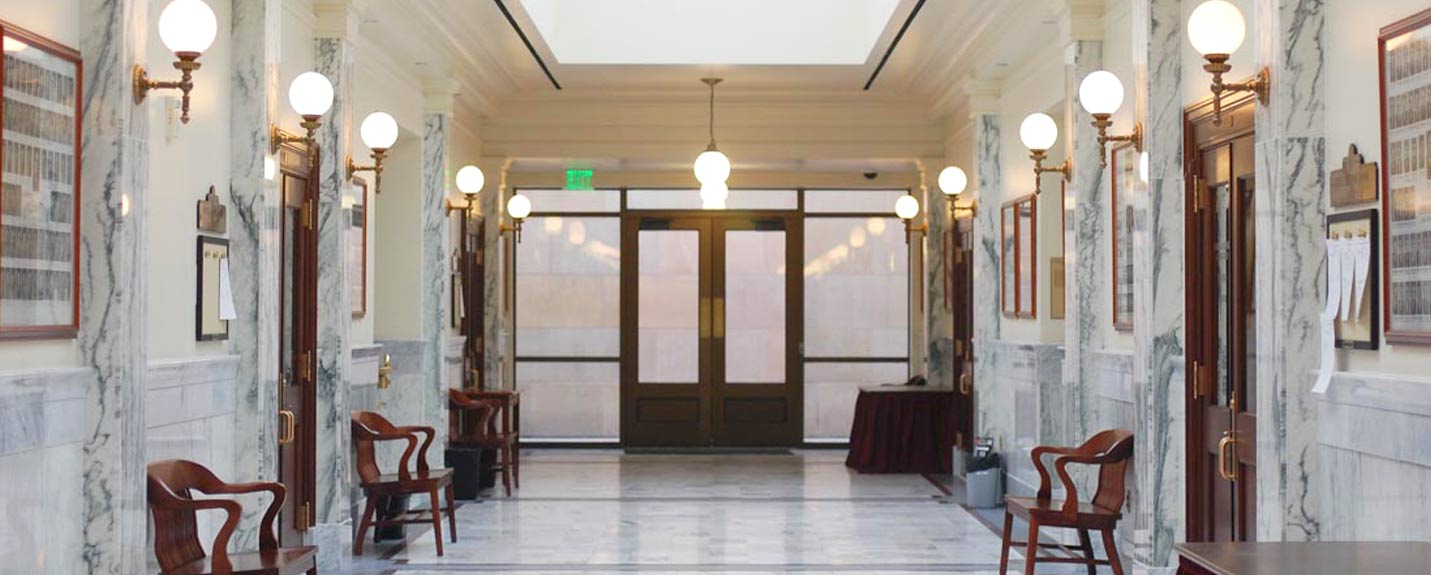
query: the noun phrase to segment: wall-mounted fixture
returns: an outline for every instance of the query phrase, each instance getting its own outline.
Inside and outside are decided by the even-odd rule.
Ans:
[[[374,187],[375,193],[381,194],[382,163],[387,151],[396,141],[398,134],[398,125],[392,116],[384,112],[375,112],[370,114],[365,118],[360,127],[360,135],[364,143],[371,151],[371,156],[375,162],[371,165],[356,165],[350,156],[346,158],[348,178],[351,179],[356,172],[369,171],[374,172]]]
[[[481,191],[485,183],[485,174],[477,167],[470,164],[459,169],[455,177],[456,186],[464,197],[464,203],[458,203],[449,199],[447,205],[447,212],[462,211],[470,217],[478,208],[477,196]]]
[[[500,225],[500,231],[505,232],[513,232],[517,243],[521,243],[521,233],[524,221],[530,214],[532,210],[532,205],[530,199],[520,193],[516,193],[508,200],[506,208],[507,215],[513,219],[514,223],[511,227],[504,224]]]
[[[1212,88],[1215,126],[1221,123],[1223,93],[1254,92],[1261,104],[1267,104],[1270,85],[1270,70],[1266,67],[1261,68],[1254,79],[1237,83],[1224,82],[1223,75],[1231,71],[1228,61],[1233,53],[1241,46],[1245,38],[1246,26],[1245,18],[1238,8],[1225,0],[1208,0],[1197,7],[1190,16],[1188,24],[1188,36],[1192,45],[1208,62],[1203,68],[1213,76]]]
[[[1108,130],[1112,125],[1111,116],[1117,113],[1123,103],[1125,93],[1122,83],[1116,75],[1105,70],[1098,70],[1086,76],[1079,86],[1079,97],[1081,105],[1094,119],[1092,124],[1098,131],[1100,166],[1107,167],[1107,146],[1109,142],[1131,142],[1139,153],[1143,151],[1143,126],[1141,122],[1135,122],[1132,133],[1123,135],[1109,135]]]
[[[159,34],[165,46],[175,53],[176,60],[172,66],[182,74],[179,81],[162,81],[150,79],[143,65],[134,67],[134,96],[136,104],[142,103],[151,89],[177,89],[182,93],[181,104],[181,122],[187,124],[190,119],[190,94],[194,86],[191,74],[201,67],[197,60],[214,42],[217,32],[216,18],[211,8],[201,0],[173,0],[162,12],[159,21]]]
[[[726,183],[723,182],[703,183],[700,190],[700,197],[702,201],[702,208],[710,210],[721,210],[725,209],[727,200],[729,195],[729,189]]]
[[[332,84],[324,75],[310,71],[298,75],[291,83],[289,89],[289,101],[291,108],[304,119],[300,124],[306,131],[306,136],[298,136],[284,132],[275,124],[271,129],[271,153],[276,154],[282,144],[292,142],[304,142],[310,146],[314,144],[316,131],[321,125],[320,118],[329,111],[333,103],[334,93]],[[309,155],[316,158],[316,154]]]
[[[721,82],[722,78],[704,78],[700,80],[709,86],[710,91],[709,110],[709,121],[710,139],[707,149],[696,158],[693,168],[697,179],[703,186],[709,184],[723,184],[728,180],[731,170],[731,164],[727,156],[718,150],[714,136],[714,98],[715,86]]]
[[[977,201],[972,201],[966,205],[957,205],[958,197],[966,190],[968,183],[967,174],[960,168],[956,166],[949,166],[942,169],[937,180],[941,191],[946,197],[949,214],[951,220],[956,216],[958,211],[966,211],[973,215],[977,206]]]
[[[385,354],[381,365],[378,370],[378,377],[377,388],[381,390],[388,389],[392,383],[390,375],[394,369],[392,365],[390,354]]]
[[[1042,165],[1047,156],[1047,152],[1056,143],[1058,136],[1058,127],[1051,117],[1043,113],[1033,113],[1026,117],[1020,126],[1020,137],[1022,142],[1031,153],[1030,157],[1034,160],[1035,186],[1035,194],[1041,193],[1041,174],[1055,172],[1062,174],[1065,181],[1070,181],[1072,172],[1072,164],[1071,159],[1066,159],[1061,165],[1049,168]]]
[[[913,224],[913,219],[919,214],[920,206],[918,199],[907,193],[897,199],[895,205],[895,213],[904,223],[906,235],[906,243],[909,243],[913,233],[918,232],[924,232],[928,230],[927,224],[923,224],[917,225]]]

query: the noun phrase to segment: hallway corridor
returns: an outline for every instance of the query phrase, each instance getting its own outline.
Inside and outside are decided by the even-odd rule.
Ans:
[[[524,456],[523,489],[514,497],[465,502],[458,511],[458,542],[447,546],[445,557],[436,557],[431,530],[410,530],[416,537],[407,545],[384,543],[355,561],[352,575],[427,575],[468,572],[540,573],[736,573],[761,575],[783,573],[991,573],[997,570],[999,540],[992,530],[919,475],[860,475],[843,467],[844,450],[799,451],[773,455],[647,455],[605,450],[535,450]]]

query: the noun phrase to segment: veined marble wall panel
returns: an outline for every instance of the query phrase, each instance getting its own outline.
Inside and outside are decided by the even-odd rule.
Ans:
[[[1002,436],[995,436],[997,448],[1004,454],[1007,477],[1006,488],[1010,494],[1030,495],[1036,492],[1039,483],[1038,474],[1031,461],[1031,450],[1038,445],[1063,443],[1062,434],[1065,428],[1060,421],[1063,417],[1062,348],[1056,345],[1016,343],[997,341],[986,346],[986,353],[992,352],[999,360],[993,372],[997,385],[983,388],[981,407],[988,404],[991,427],[1006,430]]]
[[[82,479],[86,389],[94,384],[94,372],[87,368],[58,369],[0,373],[0,477],[6,478],[0,486],[0,540],[8,542],[0,551],[0,573],[67,574],[85,571],[80,557],[82,548],[83,500],[76,495],[57,497],[57,493],[79,494],[82,490]]]
[[[379,389],[377,389],[378,377],[378,370],[381,365],[384,349],[382,345],[356,346],[351,351],[352,358],[351,385],[349,396],[351,409],[355,411],[377,411]],[[355,524],[361,519],[360,515],[365,499],[360,488],[355,480],[350,488],[350,514]],[[352,472],[356,478],[356,468]]]

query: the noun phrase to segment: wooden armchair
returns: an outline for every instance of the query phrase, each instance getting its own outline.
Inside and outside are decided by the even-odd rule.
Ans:
[[[498,432],[495,417],[499,405],[493,400],[471,398],[463,391],[456,389],[449,389],[450,431],[450,444],[455,447],[489,448],[498,449],[500,460],[498,466],[502,474],[502,480],[506,495],[510,497],[512,486],[512,473],[516,469],[515,434]]]
[[[354,412],[351,419],[352,439],[356,455],[356,465],[362,489],[366,499],[365,508],[355,540],[355,554],[361,555],[367,530],[374,525],[415,524],[432,523],[438,557],[444,554],[441,521],[443,509],[440,504],[438,492],[445,489],[451,542],[456,542],[455,509],[451,469],[430,469],[427,463],[427,452],[436,432],[431,427],[419,426],[397,427],[376,412]],[[379,500],[397,496],[426,493],[430,498],[431,512],[429,518],[419,511],[405,512],[376,521],[374,515]],[[383,474],[376,461],[375,447],[378,442],[399,440],[408,442],[399,462],[397,473]],[[417,451],[416,471],[410,471],[409,463],[417,447],[419,433],[426,435]]]
[[[232,484],[223,482],[202,465],[186,460],[167,460],[149,464],[147,468],[148,504],[154,520],[155,553],[163,575],[292,575],[301,574],[316,575],[316,547],[279,548],[274,524],[286,495],[284,485],[266,482]],[[240,518],[242,506],[232,499],[200,499],[192,496],[196,492],[211,495],[248,494],[267,490],[274,495],[262,519],[258,552],[229,554],[228,544]],[[207,557],[197,535],[196,514],[200,510],[223,510],[227,516],[212,545],[212,555]]]
[[[1033,575],[1036,562],[1059,563],[1080,563],[1086,565],[1089,575],[1095,575],[1097,565],[1109,565],[1116,575],[1123,574],[1113,532],[1119,519],[1125,496],[1125,470],[1133,454],[1134,438],[1132,431],[1115,429],[1100,432],[1077,448],[1039,446],[1032,451],[1032,460],[1040,476],[1040,486],[1036,498],[1007,496],[1000,565],[1000,574],[1006,573],[1010,545],[1025,545],[1025,575]],[[1074,463],[1098,467],[1098,483],[1094,498],[1084,502],[1068,472],[1068,466]],[[1039,543],[1038,532],[1041,527],[1076,528],[1080,538],[1081,556],[1061,544]],[[1058,455],[1053,465],[1065,492],[1065,499],[1059,502],[1051,499],[1051,481],[1042,457],[1049,454]],[[1014,515],[1025,519],[1029,525],[1028,538],[1025,542],[1010,541]],[[1107,559],[1095,559],[1089,534],[1090,529],[1101,531]],[[1064,556],[1038,556],[1039,547],[1060,549]]]

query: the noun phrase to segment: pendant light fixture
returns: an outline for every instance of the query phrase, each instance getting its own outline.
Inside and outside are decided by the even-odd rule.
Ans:
[[[710,139],[707,149],[698,156],[694,163],[694,172],[698,181],[704,185],[725,184],[730,175],[731,167],[729,159],[721,152],[717,148],[714,136],[714,96],[715,86],[723,80],[720,78],[702,78],[702,82],[709,86],[710,92],[709,119]]]

